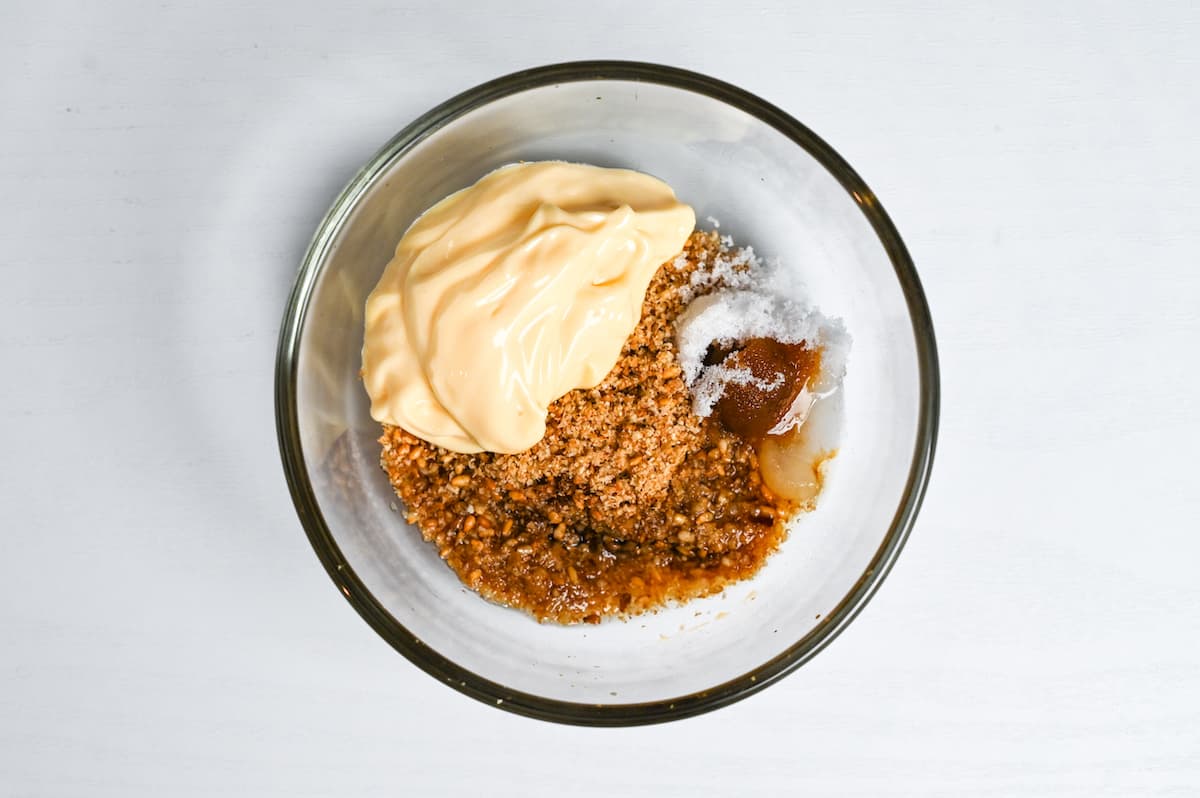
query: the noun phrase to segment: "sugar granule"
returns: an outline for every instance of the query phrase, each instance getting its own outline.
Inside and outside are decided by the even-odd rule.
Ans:
[[[841,320],[828,318],[811,306],[785,294],[782,266],[777,258],[763,263],[751,247],[734,248],[731,236],[720,236],[720,250],[710,263],[695,271],[683,291],[689,303],[677,321],[676,338],[679,359],[685,379],[693,393],[693,412],[707,418],[729,382],[738,384],[739,370],[703,363],[711,345],[730,347],[754,338],[772,338],[783,343],[804,344],[822,350],[822,375],[820,389],[823,393],[835,390],[844,374],[849,339]]]

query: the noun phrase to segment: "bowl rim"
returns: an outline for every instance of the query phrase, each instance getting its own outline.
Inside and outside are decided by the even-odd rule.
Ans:
[[[403,128],[360,169],[331,205],[309,243],[285,309],[277,351],[275,378],[276,427],[283,468],[298,517],[322,565],[348,602],[379,635],[417,667],[467,696],[517,714],[560,723],[593,726],[629,726],[663,722],[701,714],[746,698],[791,673],[824,649],[864,608],[891,569],[909,535],[927,487],[936,446],[940,399],[937,349],[930,312],[915,267],[901,237],[871,189],[831,146],[783,110],[736,86],[696,72],[647,62],[592,60],[554,64],[522,70],[488,81],[444,101]],[[297,352],[313,286],[332,242],[360,198],[392,161],[452,120],[493,101],[528,90],[565,83],[604,80],[644,82],[701,94],[741,110],[774,128],[809,153],[840,182],[872,226],[893,265],[907,303],[916,346],[920,375],[919,419],[915,445],[905,490],[884,540],[853,587],[816,627],[781,653],[747,673],[707,689],[669,699],[632,704],[592,704],[563,701],[514,690],[477,675],[423,644],[376,600],[341,553],[323,517],[305,467],[301,445],[296,398]]]

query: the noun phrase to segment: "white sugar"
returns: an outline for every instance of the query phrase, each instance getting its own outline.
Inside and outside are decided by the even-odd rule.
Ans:
[[[714,287],[737,288],[748,288],[754,285],[765,276],[762,263],[751,246],[732,251],[732,239],[727,236],[721,240],[729,239],[729,243],[716,257],[713,263],[709,264],[703,254],[699,267],[690,277],[689,284],[680,290],[684,300],[690,302],[697,296]]]
[[[725,235],[722,239],[723,248],[712,264],[701,264],[682,291],[689,304],[678,319],[676,334],[679,358],[687,382],[693,393],[694,412],[703,417],[709,415],[728,384],[753,384],[765,391],[777,390],[782,375],[777,375],[774,381],[756,380],[748,370],[718,365],[705,366],[704,360],[712,344],[729,348],[753,338],[770,338],[785,343],[803,343],[822,350],[822,375],[814,389],[821,393],[835,390],[844,374],[850,339],[840,320],[827,318],[813,307],[795,298],[795,291],[788,288],[777,258],[764,264],[750,247],[732,249],[732,239]]]
[[[783,386],[784,375],[777,372],[772,380],[756,378],[749,369],[716,365],[703,368],[700,376],[692,386],[693,402],[693,412],[702,417],[710,416],[713,408],[724,392],[727,385],[752,385],[764,393],[772,392]]]

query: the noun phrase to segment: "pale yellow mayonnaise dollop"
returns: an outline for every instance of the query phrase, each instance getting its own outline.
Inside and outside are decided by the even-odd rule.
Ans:
[[[647,286],[659,266],[679,252],[695,226],[694,212],[661,180],[637,172],[561,162],[536,162],[505,166],[433,206],[407,230],[366,305],[363,377],[374,417],[451,451],[513,453],[529,449],[544,436],[548,404],[574,389],[595,387],[608,375],[639,319]]]

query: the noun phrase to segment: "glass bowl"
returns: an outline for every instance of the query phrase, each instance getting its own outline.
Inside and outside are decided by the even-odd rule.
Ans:
[[[299,517],[321,561],[347,600],[386,641],[435,679],[491,705],[554,722],[622,726],[663,721],[709,711],[760,690],[812,658],[852,620],[876,590],[902,548],[924,492],[935,444],[938,404],[936,350],[929,312],[914,268],[900,237],[869,188],[834,150],[785,112],[729,84],[674,68],[630,62],[578,62],[527,70],[486,83],[445,102],[406,127],[356,175],[323,219],[306,254],[284,316],[276,369],[276,415],[282,462]],[[537,623],[526,614],[490,603],[467,589],[409,524],[378,464],[378,425],[368,416],[368,402],[359,378],[364,303],[404,230],[426,207],[504,163],[557,159],[640,170],[664,179],[698,214],[765,256],[779,256],[826,315],[842,316],[853,339],[843,398],[839,452],[815,511],[799,519],[783,547],[755,578],[727,588],[723,594],[631,619],[568,627]]]

